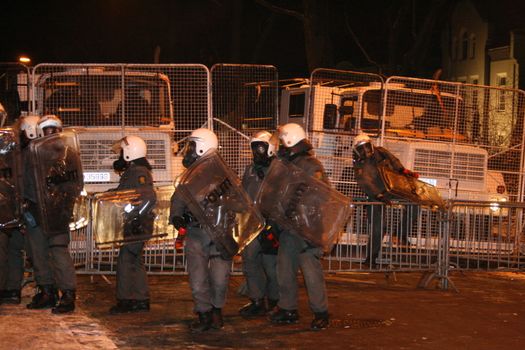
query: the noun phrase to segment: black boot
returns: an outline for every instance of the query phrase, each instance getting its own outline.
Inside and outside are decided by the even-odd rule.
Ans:
[[[314,318],[311,323],[311,329],[314,330],[320,330],[328,328],[329,324],[329,316],[328,312],[320,312],[318,313],[314,313]]]
[[[222,329],[224,325],[223,317],[222,316],[222,312],[221,308],[217,308],[213,307],[212,309],[211,320],[211,327],[215,329]]]
[[[0,300],[0,304],[20,304],[21,302],[21,291],[19,290],[5,290],[1,292]]]
[[[251,302],[243,306],[239,311],[240,315],[247,318],[260,316],[265,315],[267,310],[265,304],[264,299],[251,299]]]
[[[74,290],[63,290],[62,293],[60,300],[58,304],[55,308],[52,309],[52,313],[55,314],[60,314],[73,312],[75,308],[76,291]]]
[[[147,312],[150,308],[149,299],[144,300],[126,299],[117,300],[117,304],[110,309],[109,312],[111,314],[134,313],[132,312]]]
[[[51,285],[44,285],[40,286],[36,286],[38,291],[37,294],[33,297],[31,302],[27,306],[28,309],[44,309],[51,308],[55,307],[58,299],[58,294],[56,289]]]
[[[211,328],[212,320],[212,311],[209,311],[205,312],[198,312],[198,320],[197,320],[191,324],[190,328],[192,332],[203,332],[208,330]]]
[[[267,310],[268,312],[272,312],[275,308],[276,307],[279,300],[277,299],[269,299],[268,297],[267,302]]]
[[[272,323],[280,324],[284,324],[297,323],[299,318],[299,316],[297,310],[289,310],[283,309],[279,307],[276,307],[274,311],[270,314],[269,319]]]

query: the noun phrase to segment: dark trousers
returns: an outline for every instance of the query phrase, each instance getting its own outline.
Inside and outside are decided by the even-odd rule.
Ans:
[[[309,305],[312,311],[316,313],[328,311],[328,307],[326,289],[323,271],[320,259],[322,255],[322,249],[317,247],[312,247],[302,238],[297,235],[284,231],[280,234],[280,244],[277,259],[277,277],[279,285],[279,298],[278,307],[288,310],[297,310],[298,306],[297,300],[298,296],[297,274],[299,269],[301,270],[307,291],[309,301]]]
[[[225,304],[232,261],[223,259],[220,255],[210,237],[203,229],[196,227],[189,227],[186,239],[185,249],[190,285],[194,302],[194,312],[205,312],[210,311],[213,307],[218,308],[222,308]]]
[[[117,284],[117,289],[116,296],[118,300],[149,300],[149,290],[146,271],[143,260],[143,254],[144,242],[137,242],[123,245],[120,249],[117,264],[116,274]]]
[[[70,239],[69,232],[51,236],[46,235],[40,226],[32,227],[28,224],[27,233],[27,237],[29,244],[34,271],[34,275],[37,285],[53,285],[62,290],[76,290],[76,278],[74,264],[68,249]]]
[[[23,253],[25,242],[24,236],[17,230],[12,230],[8,232],[0,232],[0,290],[20,290],[22,285],[24,270],[24,253]]]
[[[368,221],[370,226],[368,231],[371,236],[368,243],[368,255],[366,261],[374,264],[378,262],[375,260],[379,257],[382,247],[383,236],[387,228],[385,226],[386,222],[386,215],[387,207],[384,205],[375,204],[366,206]],[[408,237],[417,221],[420,213],[420,207],[416,205],[405,205],[399,216],[398,230],[396,230],[391,234],[397,234],[397,238],[398,242],[408,242]]]
[[[260,241],[256,238],[247,246],[245,248],[242,253],[243,271],[248,287],[248,297],[251,299],[261,299],[265,297],[275,300],[279,299],[279,292],[276,267],[277,263],[277,255],[267,254],[263,254]]]

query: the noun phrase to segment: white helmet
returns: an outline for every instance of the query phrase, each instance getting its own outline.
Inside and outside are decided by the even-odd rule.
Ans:
[[[355,155],[358,159],[363,159],[368,158],[372,156],[374,152],[374,147],[369,136],[364,133],[360,133],[354,138],[353,145],[353,151]]]
[[[29,139],[34,139],[38,137],[37,127],[40,119],[40,117],[36,115],[28,115],[21,118],[20,126],[20,130],[24,132],[28,140]]]
[[[359,133],[354,139],[353,147],[355,148],[365,143],[371,143],[370,137],[366,134],[364,133]]]
[[[306,134],[304,129],[299,124],[293,123],[289,123],[284,125],[279,128],[279,137],[283,143],[284,146],[288,148],[295,146],[298,143],[306,138]]]
[[[260,131],[253,135],[253,136],[250,141],[250,145],[251,145],[256,142],[263,142],[268,144],[267,156],[270,157],[274,157],[276,153],[278,148],[278,141],[270,132],[266,131]]]
[[[45,130],[47,128],[54,128],[56,132],[56,130],[61,131],[62,129],[62,123],[60,119],[55,115],[45,115],[39,120],[37,128],[38,136],[42,137],[48,134]]]
[[[196,145],[196,155],[201,156],[211,149],[218,149],[218,141],[217,137],[214,132],[208,129],[204,128],[200,128],[193,131],[188,139],[190,141],[194,141]]]
[[[121,148],[123,153],[123,157],[125,161],[132,161],[141,158],[146,157],[147,147],[145,141],[141,138],[137,136],[131,135],[123,138],[120,143]]]

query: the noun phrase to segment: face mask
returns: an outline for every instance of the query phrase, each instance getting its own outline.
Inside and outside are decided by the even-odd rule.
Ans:
[[[199,157],[196,152],[196,145],[195,141],[188,141],[183,151],[183,158],[182,163],[185,168],[189,168]]]
[[[250,146],[252,151],[253,159],[254,164],[262,166],[266,166],[270,164],[272,158],[268,156],[268,150],[269,146],[268,143],[260,141],[255,141],[257,142],[252,142]]]
[[[128,162],[125,161],[123,157],[123,153],[121,150],[119,158],[113,163],[113,169],[117,172],[122,172],[126,170],[128,166]]]

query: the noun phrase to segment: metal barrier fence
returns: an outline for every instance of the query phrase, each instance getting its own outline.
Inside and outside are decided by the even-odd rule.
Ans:
[[[496,268],[521,269],[523,248],[521,204],[524,193],[523,91],[400,77],[385,79],[377,75],[320,69],[312,73],[304,123],[315,150],[337,190],[355,199],[353,213],[342,234],[340,242],[326,259],[327,271],[437,271],[438,276],[445,277],[451,263],[455,268]],[[216,65],[210,70],[201,65],[59,64],[42,64],[33,68],[31,82],[32,111],[58,114],[67,125],[78,130],[89,193],[115,187],[117,180],[110,166],[117,156],[110,151],[111,144],[125,134],[134,133],[146,139],[157,185],[169,184],[183,170],[176,152],[182,140],[195,128],[209,125],[218,133],[223,156],[240,176],[250,160],[247,136],[260,129],[274,130],[278,122],[278,73],[274,66]],[[420,172],[423,178],[440,188],[442,195],[449,199],[468,199],[474,202],[455,202],[446,215],[403,203],[392,206],[359,201],[364,195],[355,182],[352,163],[352,140],[359,130],[378,135],[378,143],[392,150],[407,167]],[[91,273],[115,272],[116,249],[97,249],[89,226],[78,226],[72,234],[71,250],[79,271]],[[150,273],[185,273],[184,255],[173,240],[158,239],[147,243],[145,258]],[[377,242],[367,243],[373,232],[380,232],[380,255],[375,262],[364,264],[366,257],[379,246]]]
[[[4,108],[7,114],[4,120],[3,116],[0,116],[0,127],[8,126],[12,123],[25,111],[29,109],[31,81],[30,76],[30,71],[28,67],[18,62],[13,62],[9,63],[0,63],[0,103]]]
[[[525,248],[524,217],[525,203],[451,202],[447,212],[442,212],[420,207],[410,203],[395,203],[388,205],[377,202],[352,202],[352,214],[334,249],[322,259],[326,272],[398,272],[419,271],[428,275],[421,283],[428,284],[434,277],[445,289],[450,281],[448,275],[450,271],[463,270],[489,270],[521,271],[525,270]],[[92,274],[115,274],[118,251],[117,247],[97,248],[91,229],[87,227],[72,234],[70,249],[79,273]],[[149,241],[145,247],[145,263],[149,274],[187,274],[184,247],[178,247],[174,239],[157,238]],[[233,273],[240,273],[242,260],[235,259],[232,267]],[[378,255],[375,259],[367,260],[374,252]]]

